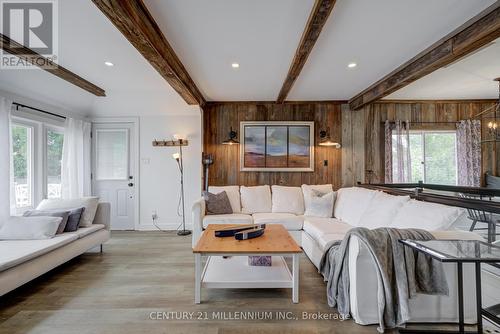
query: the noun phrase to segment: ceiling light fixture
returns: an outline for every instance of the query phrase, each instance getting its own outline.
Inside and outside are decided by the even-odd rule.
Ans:
[[[104,64],[109,67],[115,66],[114,65],[112,62],[106,61],[105,60]]]
[[[358,65],[356,64],[358,63],[352,62],[347,65],[349,69],[350,68],[354,68]]]
[[[233,63],[231,64],[232,68],[236,69],[240,67],[239,63]]]

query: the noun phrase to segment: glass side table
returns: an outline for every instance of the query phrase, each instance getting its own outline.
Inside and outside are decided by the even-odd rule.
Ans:
[[[500,247],[482,241],[472,240],[430,240],[426,241],[406,240],[400,240],[398,241],[406,246],[430,256],[438,261],[446,263],[456,263],[458,276],[458,306],[459,314],[458,333],[482,333],[483,328],[482,321],[483,316],[495,324],[500,325],[500,319],[498,315],[498,311],[499,305],[492,306],[486,309],[482,309],[481,288],[481,263],[486,263],[493,264],[500,263]],[[477,331],[473,332],[469,331],[465,332],[464,315],[463,280],[463,263],[475,263],[477,322]],[[427,330],[411,330],[402,329],[399,333],[415,333],[430,332]],[[457,331],[431,331],[434,333],[457,333]]]

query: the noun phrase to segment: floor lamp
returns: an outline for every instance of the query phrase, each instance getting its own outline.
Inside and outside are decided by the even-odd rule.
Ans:
[[[185,208],[184,191],[184,187],[183,164],[183,153],[182,155],[183,140],[179,138],[179,153],[175,153],[174,152],[173,157],[176,161],[178,165],[180,173],[181,193],[182,216],[182,230],[180,230],[176,233],[180,236],[183,236],[190,235],[191,231],[190,230],[186,230],[185,221]]]

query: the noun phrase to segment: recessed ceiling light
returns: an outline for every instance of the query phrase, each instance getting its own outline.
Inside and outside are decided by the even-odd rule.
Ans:
[[[233,63],[231,64],[232,68],[236,68],[235,69],[240,67],[239,63]]]
[[[354,68],[358,65],[356,64],[358,63],[352,62],[347,65],[349,69],[350,68]]]
[[[104,62],[105,65],[111,67],[115,65],[111,62],[107,61]]]

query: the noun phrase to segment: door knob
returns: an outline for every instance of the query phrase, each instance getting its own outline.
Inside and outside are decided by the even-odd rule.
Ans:
[[[129,188],[130,187],[133,187],[134,184],[132,183],[128,183]]]

